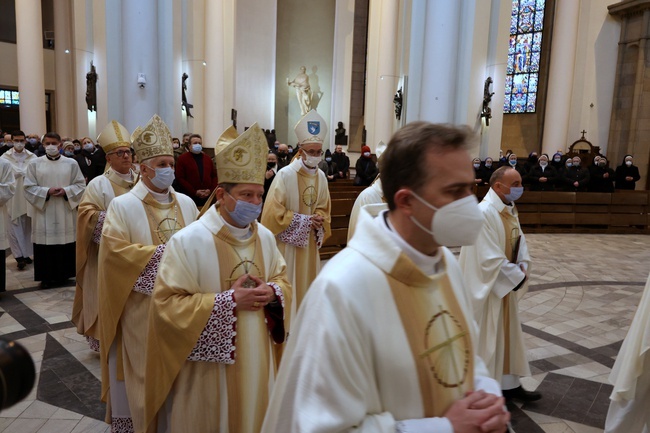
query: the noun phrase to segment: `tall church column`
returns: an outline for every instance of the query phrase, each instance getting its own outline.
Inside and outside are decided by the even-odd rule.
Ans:
[[[15,2],[16,18],[17,59],[18,81],[20,96],[19,112],[21,129],[27,134],[32,133],[42,134],[47,132],[45,102],[44,67],[42,32],[41,0],[21,0]]]
[[[71,51],[71,11],[70,2],[66,0],[54,0],[54,8],[55,54],[56,109],[57,125],[53,128],[63,136],[73,136],[75,133],[74,116],[74,82],[73,65]]]
[[[205,20],[205,0],[182,0],[182,54],[183,58],[182,73],[188,74],[186,95],[188,103],[194,105],[190,112],[193,117],[188,117],[186,111],[182,112],[183,124],[182,133],[190,131],[204,135],[205,116],[204,97],[205,52],[204,48],[205,40],[204,34]],[[209,143],[204,138],[203,143],[204,147],[213,147],[214,143]]]
[[[542,153],[553,154],[559,149],[566,152],[568,144],[568,131],[569,123],[576,48],[578,35],[578,24],[580,8],[580,0],[563,0],[556,2],[555,20],[552,39],[548,86],[542,144]]]
[[[433,122],[455,122],[454,115],[456,109],[456,100],[458,73],[457,60],[459,48],[459,31],[462,1],[437,1],[413,0],[412,16],[411,51],[409,67],[409,92],[407,100],[407,121],[422,120]]]
[[[234,63],[233,59],[234,35],[234,7],[233,0],[211,0],[205,2],[205,71],[204,82],[205,96],[204,105],[205,109],[204,142],[213,146],[220,135],[225,129],[229,123],[230,115],[229,107],[233,107],[234,91]]]
[[[133,131],[137,126],[144,126],[152,116],[158,112],[159,91],[158,54],[158,4],[156,0],[122,0],[122,56],[123,66],[122,83],[124,115],[124,125],[129,131]],[[138,82],[138,74],[144,74],[146,82],[143,87]]]
[[[396,36],[398,29],[399,3],[393,0],[378,0],[370,2],[367,58],[367,87],[365,107],[365,121],[367,132],[366,142],[373,152],[380,141],[387,143],[392,136],[394,121],[394,112],[393,99],[400,77],[396,75],[396,57],[397,41]]]

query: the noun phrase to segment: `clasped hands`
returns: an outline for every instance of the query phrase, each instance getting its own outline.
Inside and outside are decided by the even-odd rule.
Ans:
[[[248,274],[244,274],[235,281],[231,288],[234,289],[234,295],[235,301],[239,310],[250,311],[258,311],[271,302],[276,301],[276,296],[274,291],[266,282],[255,276]],[[242,287],[250,278],[256,285],[255,287],[251,288]]]
[[[67,195],[64,189],[59,187],[51,187],[48,191],[47,195],[49,196],[53,196],[58,197]]]
[[[467,392],[464,397],[454,402],[444,415],[452,425],[455,433],[502,433],[507,431],[507,425],[510,420],[510,414],[505,408],[505,399],[496,395],[487,393],[484,391],[480,390]]]
[[[311,216],[311,227],[317,230],[323,227],[324,217],[320,215],[316,214],[312,215]]]

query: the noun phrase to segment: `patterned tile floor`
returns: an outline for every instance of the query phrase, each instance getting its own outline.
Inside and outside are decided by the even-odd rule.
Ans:
[[[527,388],[540,390],[544,397],[539,402],[511,406],[513,430],[518,433],[591,433],[602,432],[611,389],[607,378],[635,311],[647,278],[650,260],[650,236],[634,235],[530,234],[528,238],[533,264],[530,288],[519,303],[533,377],[522,379]],[[73,283],[66,287],[39,291],[33,281],[32,266],[19,272],[12,257],[7,257],[7,293],[0,295],[0,335],[19,341],[31,352],[37,368],[37,385],[25,400],[0,413],[0,433],[108,432],[110,428],[103,421],[104,405],[98,401],[100,389],[98,355],[91,351],[69,322],[74,291]]]

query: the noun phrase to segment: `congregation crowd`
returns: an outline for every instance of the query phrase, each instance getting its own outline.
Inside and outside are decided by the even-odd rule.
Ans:
[[[534,190],[603,191],[633,189],[640,176],[629,155],[615,172],[601,156],[587,169],[579,158],[531,154],[524,165],[510,152],[498,161],[473,159],[473,171],[469,151],[473,138],[468,128],[414,121],[401,129],[375,155],[364,145],[354,173],[354,185],[369,186],[359,195],[350,221],[348,245],[321,269],[319,250],[331,232],[331,201],[327,183],[351,177],[350,162],[341,145],[323,151],[328,125],[313,109],[294,128],[297,146],[287,146],[255,124],[240,134],[231,126],[218,138],[213,155],[206,154],[200,133],[174,138],[159,115],[131,133],[116,121],[109,122],[96,139],[68,140],[51,131],[40,138],[17,131],[4,136],[0,166],[0,234],[5,234],[19,270],[34,263],[34,277],[45,290],[77,278],[72,321],[101,361],[101,400],[107,402],[106,421],[114,432],[393,432],[494,433],[508,431],[510,417],[505,401],[537,401],[543,395],[523,388],[519,377],[531,375],[517,305],[529,282],[532,263],[515,204],[527,184]],[[638,377],[626,374],[616,384],[607,432],[633,432],[649,418],[642,416],[648,398],[629,393],[629,384]],[[635,351],[624,347],[616,363],[635,362]],[[476,185],[490,186],[481,204],[473,192]],[[448,248],[462,246],[458,259]]]
[[[495,162],[489,157],[482,161],[478,158],[473,158],[473,165],[475,172],[475,181],[477,185],[488,185],[490,177],[498,167],[512,167],[521,175],[523,183],[532,191],[611,192],[617,190],[634,190],[636,182],[640,179],[638,167],[634,165],[634,159],[632,155],[625,155],[620,165],[614,170],[605,156],[596,155],[591,162],[582,160],[579,156],[570,157],[559,151],[550,158],[546,153],[539,156],[537,152],[531,152],[523,164],[516,155],[509,150]]]

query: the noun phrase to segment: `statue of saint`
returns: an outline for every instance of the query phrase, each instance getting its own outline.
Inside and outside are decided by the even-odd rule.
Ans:
[[[88,110],[92,112],[97,110],[97,96],[96,85],[98,77],[95,66],[91,60],[90,65],[91,69],[86,75],[87,87],[85,100],[86,100]]]
[[[287,77],[287,85],[292,86],[295,88],[297,98],[301,108],[301,117],[308,113],[311,109],[311,104],[312,94],[309,82],[309,78],[306,73],[306,69],[303,65],[300,69],[300,73],[291,81]]]
[[[338,127],[335,131],[335,144],[338,145],[347,145],[347,139],[346,130],[343,125],[343,122],[338,121]]]

